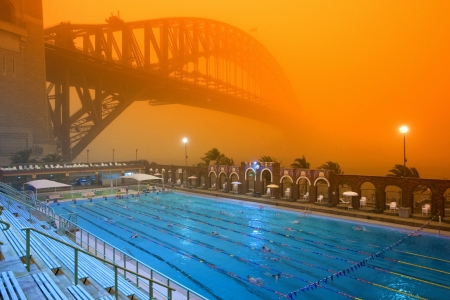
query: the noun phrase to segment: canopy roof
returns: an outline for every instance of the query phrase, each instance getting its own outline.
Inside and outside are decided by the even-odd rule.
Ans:
[[[134,179],[140,182],[140,181],[149,180],[162,180],[162,178],[151,175],[145,174],[131,174],[133,175],[128,175],[119,177],[117,178]]]
[[[58,182],[45,179],[41,179],[39,180],[35,180],[24,183],[32,186],[36,189],[48,188],[67,187],[71,187],[71,185],[60,183]]]

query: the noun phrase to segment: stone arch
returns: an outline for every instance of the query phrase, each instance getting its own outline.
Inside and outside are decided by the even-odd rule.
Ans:
[[[347,197],[343,195],[344,192],[351,191],[357,192],[358,191],[354,190],[354,186],[351,181],[344,179],[343,179],[338,182],[338,194],[339,198],[344,200],[345,201],[351,201],[352,199],[352,197]]]
[[[309,191],[311,184],[311,182],[309,178],[305,176],[299,176],[301,177],[297,178],[296,184],[297,188],[297,194],[299,199],[303,199],[303,198],[307,199],[308,196],[309,198]]]
[[[446,189],[443,194],[444,202],[444,210],[447,210],[444,212],[446,217],[448,216],[447,213],[450,209],[450,187]]]
[[[263,173],[266,171],[270,173],[271,181],[273,181],[273,175],[272,171],[268,168],[265,168],[261,170],[260,175],[260,180],[263,181]]]
[[[267,189],[267,185],[271,184],[273,181],[273,174],[271,170],[267,168],[264,168],[261,172],[261,176],[262,190],[261,194],[264,194],[271,195],[270,190],[271,189]]]
[[[389,209],[389,205],[392,201],[397,203],[397,207],[401,207],[403,205],[402,200],[402,195],[403,191],[402,188],[396,185],[386,185],[385,188],[385,201],[384,199],[385,204]]]
[[[285,175],[280,178],[280,188],[281,196],[284,197],[290,198],[291,194],[292,196],[293,184],[294,182],[291,176],[289,175]],[[284,179],[288,179],[290,181],[288,181]]]
[[[245,172],[246,189],[245,193],[250,193],[255,191],[256,181],[256,171],[252,168],[248,168]]]
[[[315,180],[313,185],[316,186],[318,181],[321,180],[325,180],[323,181],[327,182],[328,187],[330,187],[330,182],[324,177],[320,177]]]
[[[413,185],[411,190],[412,192],[413,205],[412,206],[413,213],[416,213],[421,214],[422,208],[425,204],[429,204],[432,205],[432,199],[433,192],[428,185],[424,184],[418,184],[414,186]],[[438,203],[433,203],[435,205]]]
[[[375,203],[376,201],[376,187],[373,183],[369,181],[365,181],[360,185],[359,189],[361,192],[361,197],[366,197],[368,203]]]
[[[248,176],[250,175],[248,175],[249,171],[251,171],[254,177],[256,173],[256,171],[252,168],[248,168],[245,172],[245,178],[243,179],[248,180]]]
[[[330,182],[324,177],[320,177],[315,180],[314,184],[316,192],[315,193],[317,197],[321,196],[322,194],[323,198],[324,198],[323,202],[327,202],[329,201],[324,199],[328,199],[329,199],[329,194]],[[323,182],[326,184],[321,184],[321,182]]]
[[[239,176],[238,173],[234,172],[231,172],[230,176],[229,177],[231,181],[235,181],[235,179],[233,179],[233,175],[235,175],[237,178],[236,182],[237,181],[239,180]]]
[[[211,171],[208,173],[209,183],[211,185],[209,185],[212,189],[216,189],[217,173],[215,171]]]
[[[221,171],[218,176],[219,178],[219,189],[227,190],[229,187],[227,185],[227,176],[226,172],[222,171]]]
[[[14,23],[16,7],[13,1],[5,0],[0,0],[0,21],[1,21],[13,24]]]

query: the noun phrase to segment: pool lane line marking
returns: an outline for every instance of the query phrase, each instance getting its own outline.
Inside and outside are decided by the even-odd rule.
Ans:
[[[438,283],[436,283],[429,281],[417,278],[412,276],[406,275],[400,273],[389,271],[388,271],[389,273],[406,278],[413,280],[414,280],[428,284],[440,287],[445,289],[449,289],[450,291],[450,286],[446,286]]]
[[[290,274],[268,267],[262,265],[258,263],[246,260],[248,262],[257,266],[261,267],[265,267],[270,270],[286,275],[286,277],[290,277],[310,284],[314,283],[304,279],[300,278]],[[320,287],[331,291],[348,297],[354,299],[359,299],[347,294],[340,291],[336,290],[323,286]],[[213,250],[219,248],[208,247],[204,244],[186,238],[182,238],[182,239],[190,242]],[[178,253],[183,254],[176,249],[168,246],[156,241],[151,241],[170,250]],[[111,225],[113,225],[123,230],[134,234],[134,232],[115,223]],[[128,219],[127,216],[120,215],[117,211],[115,211],[110,208],[106,208],[104,209],[112,210],[111,214],[112,213]],[[148,227],[152,227],[145,223],[134,219],[130,221],[139,223],[147,226]],[[176,237],[175,235],[170,233],[165,230],[161,229],[157,230],[170,235]],[[89,214],[96,218],[100,219],[102,218],[97,217],[91,213],[85,211],[85,213]],[[272,291],[281,295],[285,295],[278,292]],[[219,252],[230,255],[224,251]],[[94,212],[102,216],[102,213]],[[144,236],[143,236],[144,239],[151,240]],[[88,210],[88,208],[83,208],[83,210]],[[234,257],[234,258],[239,260],[239,257]],[[203,260],[198,260],[202,263],[203,263]],[[103,208],[100,205],[99,208]],[[146,214],[140,213],[144,215]],[[219,268],[215,266],[215,268]],[[284,296],[287,297],[287,295]]]
[[[391,288],[352,276],[348,276],[348,277],[358,281],[373,285],[382,288],[406,295],[416,298],[421,299],[426,299],[421,297],[412,295],[412,294]],[[235,257],[240,261],[248,262],[252,264],[277,272],[281,273],[287,277],[289,277],[302,280],[295,276],[288,273],[282,272],[264,265],[261,265],[241,257]],[[324,270],[328,272],[334,272],[334,271],[324,268],[312,265],[312,264],[299,261],[291,259],[288,260],[299,262],[304,265],[319,269]],[[158,228],[155,228],[155,226],[149,226],[147,223],[135,220],[133,221],[162,232],[167,233],[172,236],[176,237],[176,236]],[[221,249],[205,246],[209,249],[220,253],[228,255],[232,257],[234,255],[225,252]],[[183,237],[179,238],[197,245],[206,246],[197,241],[191,240],[187,238]],[[209,235],[205,231],[195,230],[196,231],[205,234]],[[116,211],[113,210],[113,214],[120,214]],[[184,227],[193,230],[187,226],[179,226]],[[120,229],[120,226],[116,224]],[[249,248],[249,246],[246,247]]]
[[[282,246],[287,247],[303,250],[303,248],[281,243],[279,242],[274,242],[268,239],[256,237],[252,235],[243,233],[241,232],[226,228],[221,226],[215,225],[189,217],[185,217],[165,210],[157,209],[157,211],[162,212],[166,214],[173,215],[173,216],[185,218],[200,222],[214,227],[233,232],[246,235],[264,241],[271,243],[277,244]],[[447,272],[423,266],[408,263],[384,257],[382,257],[386,260],[394,261],[394,262],[406,264],[417,267],[427,269],[431,271],[434,271],[447,274]],[[133,210],[135,213],[144,215],[153,216],[152,214],[146,213],[145,214],[138,211]],[[344,250],[347,248],[336,246],[333,247]],[[275,234],[284,235],[276,232],[268,231]],[[114,206],[119,207],[119,205],[112,203]],[[366,252],[357,252],[359,253],[370,254]],[[243,226],[253,228],[250,226],[241,225]],[[204,216],[210,218],[212,217],[206,216]],[[297,240],[295,237],[293,239]],[[141,204],[141,206],[145,206]],[[237,223],[231,222],[237,224]],[[326,245],[328,244],[323,244]]]
[[[252,261],[249,261],[243,258],[235,257],[224,251],[217,251],[230,256],[240,261],[244,261],[250,263],[259,267],[263,267],[269,270],[286,275],[288,277],[312,284],[313,282],[295,276],[260,264]],[[212,250],[220,249],[200,243],[196,241],[182,237],[178,237],[178,238],[209,249]],[[347,297],[354,299],[358,299],[358,298],[340,291],[334,289],[319,285],[320,287]],[[166,229],[155,229],[154,226],[150,226],[146,223],[133,219],[131,221],[154,228],[155,230],[163,232],[168,234],[174,237],[177,237],[177,235],[169,233]],[[176,249],[163,244],[159,242],[155,241],[155,243],[177,253],[184,254]],[[115,211],[110,208],[104,208],[112,211],[111,213],[125,218],[130,221],[128,216],[122,215]],[[111,225],[113,225],[127,232],[134,233],[134,232],[115,223]],[[272,291],[275,293],[283,296],[289,298],[288,296],[283,294],[276,291]],[[101,219],[93,214],[88,212],[84,212],[96,218]],[[206,264],[210,267],[212,266],[216,269],[221,269],[216,266]],[[185,253],[184,255],[188,257],[193,258]],[[102,213],[94,212],[102,216]],[[146,236],[142,237],[149,240]],[[203,260],[198,260],[202,263],[203,263]],[[265,287],[261,286],[267,290],[269,290]],[[88,210],[85,207],[84,210]],[[248,280],[243,279],[247,282]]]
[[[220,268],[210,263],[203,264],[212,269],[217,270],[224,274],[241,279],[241,280],[257,286],[281,296],[290,299],[288,295],[282,293],[271,289],[262,285],[258,284],[254,282],[250,282],[249,280],[231,272]],[[155,240],[153,240],[145,236],[141,237],[145,239],[160,246],[185,256],[191,259],[197,260],[198,262],[203,263],[203,260],[198,258],[182,252],[176,249],[161,243]],[[354,299],[358,299],[358,298],[330,288],[322,286],[318,286],[320,287],[337,293],[348,297]],[[128,232],[133,233],[132,231],[113,223],[112,225],[122,229],[123,230]],[[96,218],[100,219],[102,218],[97,217],[91,213],[87,212],[86,213],[91,215]],[[298,279],[309,283],[313,283],[303,279],[298,278]]]
[[[292,237],[288,234],[281,233],[274,231],[265,230],[258,227],[254,227],[241,223],[237,223],[232,221],[221,219],[222,221],[235,224],[236,225],[247,227],[254,229],[260,229],[264,231],[272,233],[296,240],[302,239],[303,238]],[[420,256],[426,258],[433,259],[441,261],[450,263],[450,261],[445,260],[441,259],[414,253],[412,252],[404,252],[400,250],[393,250],[402,253],[407,253],[407,254]],[[325,235],[321,235],[311,232],[300,230],[297,232],[302,232],[310,234],[321,237],[327,237],[333,239],[335,238],[330,236]],[[321,244],[325,245],[335,247],[342,250],[351,251],[357,251],[348,248],[344,248],[339,246],[330,245],[323,243]],[[198,215],[200,214],[189,210],[184,209],[175,207],[173,209],[182,211]],[[372,255],[368,252],[363,252],[359,251],[358,253],[366,255]],[[150,203],[153,205],[161,206],[165,207],[165,205],[154,203]],[[370,244],[367,245],[379,248],[381,246]],[[343,241],[354,242],[353,240],[343,239]],[[283,227],[278,225],[268,222],[272,225],[278,227]],[[212,210],[208,210],[208,211],[217,213],[217,211]],[[214,219],[218,220],[220,219],[214,216]],[[311,242],[311,240],[303,239],[303,240]],[[137,204],[145,207],[146,206],[138,203]],[[252,221],[250,218],[246,220]],[[201,216],[208,216],[201,214]],[[315,242],[319,244],[321,243]],[[196,219],[191,218],[194,220]]]
[[[361,282],[382,288],[419,299],[426,299],[419,296],[416,296],[409,293],[398,290],[375,283],[362,279],[352,276],[348,276],[348,277]],[[247,262],[253,264],[255,264],[260,267],[263,267],[269,270],[281,273],[287,277],[290,277],[296,279],[301,279],[295,276],[288,273],[278,271],[278,270],[271,268],[267,266],[258,264],[241,257],[235,257],[240,261]],[[312,265],[312,264],[290,259],[291,261],[295,261],[304,265],[315,268],[327,271],[328,272],[335,272],[324,268]],[[161,230],[144,222],[136,221],[138,220],[132,220],[143,225],[154,229],[158,231],[162,231],[164,233],[168,233],[164,231],[166,230]],[[207,248],[226,255],[233,256],[232,254],[227,253],[221,249],[210,247],[205,247]],[[184,240],[197,245],[204,246],[205,245],[193,240],[182,237],[180,238]],[[204,231],[198,230],[193,230],[199,233],[210,235]],[[118,214],[118,212],[113,210],[112,214]],[[184,226],[180,226],[181,227],[187,228],[191,230],[188,226]],[[174,236],[174,235],[169,233],[169,235]],[[145,214],[144,212],[139,214]],[[146,215],[151,215],[150,213]],[[161,219],[160,220],[167,222]]]
[[[417,281],[432,285],[441,287],[446,289],[450,289],[450,286],[448,286],[433,282],[418,278],[413,276],[402,274],[397,272],[391,271],[372,265],[370,265],[366,264],[365,266],[372,269],[382,272],[395,275],[398,276],[403,277],[408,279]]]
[[[266,232],[274,234],[281,236],[286,237],[286,234],[270,230],[264,229],[260,227],[255,227],[247,225],[248,224],[239,223],[227,220],[198,213],[190,211],[191,210],[173,208],[175,209],[184,212],[205,217],[210,219],[219,220],[223,222],[236,225]],[[371,253],[367,252],[358,251],[353,249],[332,245],[327,243],[319,242],[308,239],[290,236],[289,239],[299,241],[306,241],[315,244],[324,245],[328,247],[335,248],[343,250],[361,254],[366,255],[371,255]],[[186,218],[196,221],[200,221],[190,217],[185,217],[181,215],[177,215],[173,213],[169,213],[175,216]],[[137,204],[145,207],[145,205]],[[162,204],[158,206],[163,206]],[[207,224],[209,223],[204,222]]]
[[[425,269],[441,273],[445,274],[450,275],[450,272],[448,272],[441,270],[436,269],[428,267],[415,264],[402,261],[389,258],[384,258],[387,260],[393,261],[402,264],[404,264],[412,266],[419,268]]]
[[[358,281],[367,283],[377,287],[389,290],[393,292],[401,294],[418,299],[425,300],[427,299],[404,291],[398,290],[395,289],[390,287],[384,286],[380,284],[372,282],[367,281],[363,279],[355,278],[353,276],[347,275],[345,275],[343,276],[347,277],[358,280]]]
[[[408,252],[394,249],[394,251],[422,257],[434,260],[437,260],[450,263],[450,261],[445,260],[429,256],[418,254],[412,252]],[[312,232],[301,230],[299,228],[298,232],[310,234],[316,236],[327,238],[336,239],[335,237],[324,235],[319,234]],[[166,207],[167,205],[159,204],[159,199],[157,200],[152,196],[147,198],[154,200],[149,204]],[[173,209],[195,214],[200,214],[189,210],[183,209],[175,207]],[[243,226],[248,226],[241,223],[236,223],[231,221],[233,224]],[[217,213],[217,211],[209,209],[203,208],[205,210],[211,212]],[[267,223],[277,227],[283,227],[270,222]],[[377,245],[371,244],[367,244],[374,247],[380,248],[382,247]],[[354,242],[356,241],[345,239],[341,239],[344,241],[350,242]],[[270,231],[271,232],[280,235],[284,235],[278,232]],[[366,252],[362,253],[366,255],[371,255],[371,253]],[[290,234],[285,234],[286,237],[290,238]],[[172,201],[166,201],[172,203],[176,203],[178,202]],[[250,221],[255,221],[252,219],[245,218]],[[136,203],[137,205],[146,206],[142,204]],[[220,219],[215,217],[214,219],[218,220]],[[228,220],[222,220],[228,223]],[[294,237],[295,241],[299,239]],[[348,249],[338,248],[341,249],[346,250]],[[249,227],[254,229],[254,227]],[[202,216],[206,215],[201,214]],[[158,202],[158,204],[156,203],[154,202]],[[303,217],[305,216],[300,216]]]
[[[438,258],[429,256],[423,255],[417,253],[411,252],[406,251],[398,250],[395,249],[394,251],[407,254],[421,257],[429,259],[436,260],[448,263],[450,263],[450,261],[448,260]]]

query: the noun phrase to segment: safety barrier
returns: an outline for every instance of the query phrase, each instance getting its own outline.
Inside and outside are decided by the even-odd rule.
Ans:
[[[176,294],[181,296],[187,300],[205,300],[208,299],[141,262],[125,251],[120,250],[80,227],[76,223],[74,219],[56,215],[53,209],[43,203],[37,202],[34,204],[27,200],[20,201],[30,197],[23,192],[19,192],[6,185],[2,184],[8,188],[0,187],[0,196],[4,194],[6,204],[9,208],[11,200],[16,202],[28,211],[30,221],[32,218],[32,211],[38,211],[44,215],[50,225],[54,225],[58,227],[58,233],[65,236],[79,245],[93,256],[100,259],[106,261],[110,264],[118,266],[118,272],[124,277],[145,290],[153,290],[153,284],[149,284],[145,278],[149,279],[160,284],[164,281],[165,285],[176,291]],[[166,297],[163,292],[158,290],[158,284],[154,289],[159,294],[163,297]],[[18,197],[10,197],[10,192]],[[123,266],[118,265],[119,262],[123,262]],[[25,195],[20,196],[21,193]]]
[[[84,250],[78,248],[70,244],[60,240],[50,235],[40,231],[34,228],[28,227],[26,228],[22,228],[26,233],[26,267],[29,272],[30,270],[30,260],[31,256],[30,251],[30,241],[31,237],[30,232],[31,231],[44,236],[64,245],[74,250],[74,268],[75,266],[74,275],[74,281],[75,285],[78,285],[78,258],[79,252],[83,253],[92,257],[104,263],[112,266],[114,270],[114,288],[115,298],[118,299],[118,269],[128,272],[143,279],[148,281],[150,289],[149,290],[149,299],[153,299],[153,284],[156,284],[167,289],[167,298],[170,300],[172,299],[172,292],[176,290],[169,286],[163,284],[157,281],[151,279],[138,273],[128,270],[120,266],[105,259],[100,258],[91,253]]]

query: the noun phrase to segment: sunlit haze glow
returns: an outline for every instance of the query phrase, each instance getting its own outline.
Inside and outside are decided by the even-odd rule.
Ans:
[[[449,130],[450,92],[450,1],[399,0],[395,1],[361,0],[307,1],[272,0],[168,0],[162,1],[88,0],[43,0],[44,27],[67,21],[86,24],[104,23],[107,17],[118,14],[126,22],[167,17],[200,17],[221,21],[240,28],[258,40],[276,59],[290,80],[300,105],[289,125],[281,128],[236,116],[180,105],[150,106],[144,101],[134,103],[89,145],[89,161],[109,161],[108,149],[117,148],[115,160],[135,160],[135,148],[139,148],[139,158],[163,164],[184,165],[182,137],[190,136],[190,164],[197,164],[208,150],[216,148],[237,163],[256,160],[263,156],[274,157],[288,168],[295,159],[304,156],[314,169],[327,161],[338,162],[345,174],[386,175],[395,164],[403,164],[403,137],[399,137],[399,125],[408,123],[408,166],[417,168],[422,178],[450,178],[450,134]],[[86,150],[75,159],[86,162]]]

